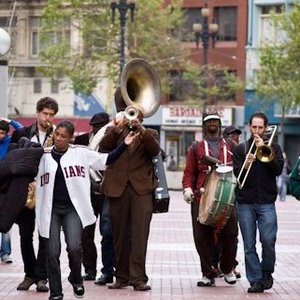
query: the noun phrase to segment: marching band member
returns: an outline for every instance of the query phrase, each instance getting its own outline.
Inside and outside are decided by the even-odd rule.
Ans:
[[[153,209],[152,199],[154,191],[157,185],[157,180],[154,174],[152,160],[153,156],[157,155],[160,150],[157,131],[152,129],[146,129],[142,124],[142,116],[140,113],[137,119],[132,120],[130,125],[124,116],[115,121],[114,126],[108,127],[105,134],[100,143],[100,149],[108,151],[113,149],[122,142],[128,133],[133,129],[138,138],[122,154],[115,162],[107,167],[101,191],[106,195],[109,202],[109,211],[112,227],[116,259],[116,282],[108,287],[111,289],[120,289],[132,285],[136,291],[146,291],[152,288],[147,284],[148,278],[145,265],[148,239]],[[118,113],[124,109],[124,103],[119,87],[115,94],[115,101]]]
[[[67,278],[73,287],[75,297],[82,297],[85,291],[81,274],[82,250],[82,238],[81,240],[82,229],[96,221],[90,198],[90,182],[89,169],[100,170],[104,170],[106,165],[112,163],[126,148],[130,144],[136,139],[136,135],[128,134],[121,145],[109,154],[100,153],[83,146],[69,145],[74,133],[74,125],[68,121],[62,121],[57,126],[54,133],[54,146],[50,148],[46,148],[40,162],[37,178],[37,201],[36,208],[37,224],[39,233],[46,241],[47,265],[49,277],[50,295],[50,300],[59,300],[63,299],[60,264],[60,254],[61,250],[60,233],[62,227],[65,237],[69,260],[70,274]]]
[[[249,125],[251,136],[249,140],[239,144],[234,150],[233,160],[234,172],[238,179],[242,174],[249,172],[243,187],[236,189],[237,210],[239,223],[244,243],[244,248],[246,271],[246,276],[251,285],[248,289],[248,293],[261,293],[272,287],[273,283],[272,273],[274,272],[275,260],[275,246],[277,231],[277,217],[275,203],[277,196],[276,176],[281,174],[284,162],[281,147],[276,143],[272,144],[276,158],[269,162],[261,162],[254,154],[257,148],[264,146],[263,136],[265,135],[268,125],[268,119],[266,115],[258,112],[253,114],[250,118]],[[258,229],[263,252],[261,261],[256,251],[256,234]],[[252,151],[250,148],[253,144]]]
[[[198,220],[200,193],[200,189],[203,188],[211,163],[205,159],[207,155],[222,162],[231,162],[232,158],[229,145],[221,135],[221,121],[220,116],[216,113],[203,113],[203,134],[204,138],[196,144],[193,143],[188,150],[187,161],[182,180],[184,200],[191,205],[191,211],[194,241],[200,260],[203,277],[196,285],[200,287],[215,286],[215,278],[217,275],[213,267],[213,254],[215,243],[216,232],[218,232],[217,238],[222,247],[222,251],[220,259],[220,268],[224,275],[225,281],[229,284],[236,284],[236,277],[232,270],[234,269],[237,246],[237,240],[238,230],[235,210],[233,209],[229,219],[223,229],[219,230],[213,226],[201,224]]]
[[[37,257],[35,254],[33,243],[33,238],[35,227],[35,211],[34,207],[25,207],[16,222],[19,227],[20,241],[22,258],[24,265],[25,276],[23,281],[18,285],[17,290],[28,290],[34,283],[37,285],[36,290],[39,292],[48,292],[47,281],[46,259],[45,248],[43,239],[39,235],[39,243]],[[36,105],[37,120],[32,125],[15,130],[12,135],[11,143],[16,143],[23,137],[27,137],[33,142],[39,143],[42,146],[50,146],[53,142],[53,131],[51,126],[49,125],[53,123],[54,117],[58,111],[58,104],[56,100],[49,97],[44,97],[39,100]],[[28,191],[32,191],[33,186],[31,183]]]

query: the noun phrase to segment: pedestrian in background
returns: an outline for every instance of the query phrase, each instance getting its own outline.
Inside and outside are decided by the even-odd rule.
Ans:
[[[277,178],[277,184],[279,200],[281,201],[285,201],[286,199],[287,189],[289,181],[289,175],[291,171],[291,166],[290,161],[289,161],[285,152],[283,152],[284,165],[283,166],[282,172]]]
[[[11,136],[7,133],[9,133],[9,125],[10,125],[15,129],[21,128],[22,124],[14,120],[9,119],[5,118],[1,117],[3,118],[0,118],[0,160],[2,160],[5,156],[8,150],[11,140]],[[6,263],[12,263],[13,261],[11,255],[11,236],[10,238],[11,231],[10,231],[6,233],[0,233],[0,252],[1,262]]]

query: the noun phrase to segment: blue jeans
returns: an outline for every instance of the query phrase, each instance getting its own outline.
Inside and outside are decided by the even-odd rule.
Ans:
[[[53,208],[51,219],[50,236],[46,243],[47,255],[47,262],[50,291],[50,296],[57,296],[62,295],[62,290],[61,275],[60,262],[61,244],[60,237],[62,228],[65,236],[65,240],[67,247],[68,256],[69,262],[70,274],[68,278],[72,284],[82,284],[81,268],[82,250],[81,242],[82,226],[81,221],[74,207],[68,207],[59,209]]]
[[[1,259],[4,255],[10,255],[11,253],[11,247],[10,232],[6,232],[8,233],[0,233],[1,243],[0,255]]]
[[[277,230],[277,216],[274,202],[270,204],[237,204],[238,219],[244,243],[244,248],[246,271],[247,278],[250,284],[259,281],[263,278],[263,273],[268,272],[273,273],[276,258],[275,251],[275,246]],[[256,238],[257,228],[258,228],[262,249],[261,262],[256,250]]]

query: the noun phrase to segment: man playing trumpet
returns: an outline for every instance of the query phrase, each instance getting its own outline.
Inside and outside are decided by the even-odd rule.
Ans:
[[[245,182],[236,188],[236,195],[238,219],[243,239],[244,245],[246,272],[247,279],[251,283],[247,293],[260,293],[272,287],[273,283],[272,273],[274,272],[275,258],[275,246],[277,230],[277,218],[275,204],[277,195],[276,176],[281,174],[284,162],[281,149],[278,144],[273,143],[270,153],[270,158],[265,157],[261,158],[258,155],[262,149],[267,148],[263,139],[268,127],[268,120],[265,114],[257,112],[250,117],[249,124],[251,135],[250,139],[244,143],[240,143],[234,150],[233,159],[234,172],[240,182]],[[262,257],[261,262],[256,251],[256,237],[257,227],[262,245]],[[275,130],[271,136],[274,137]]]
[[[35,282],[37,286],[36,289],[39,292],[48,292],[47,282],[46,261],[46,257],[44,240],[39,235],[39,244],[37,257],[35,254],[33,243],[33,237],[35,226],[35,214],[34,205],[30,206],[34,201],[33,197],[24,208],[16,223],[19,225],[21,251],[24,267],[25,276],[23,281],[18,285],[17,290],[28,290]],[[58,105],[57,101],[49,97],[44,97],[38,101],[36,106],[37,120],[32,125],[15,130],[12,135],[11,143],[17,143],[21,137],[28,137],[32,142],[36,142],[45,147],[51,146],[53,142],[53,128],[52,126],[54,117],[58,111]],[[35,188],[34,183],[31,183],[29,187],[29,193],[34,193]]]

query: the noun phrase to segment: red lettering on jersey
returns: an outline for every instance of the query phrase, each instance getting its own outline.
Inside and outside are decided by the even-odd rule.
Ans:
[[[41,175],[40,180],[41,178],[40,182],[40,186],[44,186],[44,185],[49,183],[49,173],[44,173],[46,174]]]
[[[74,169],[73,166],[69,166],[70,177],[76,177],[76,174]]]

